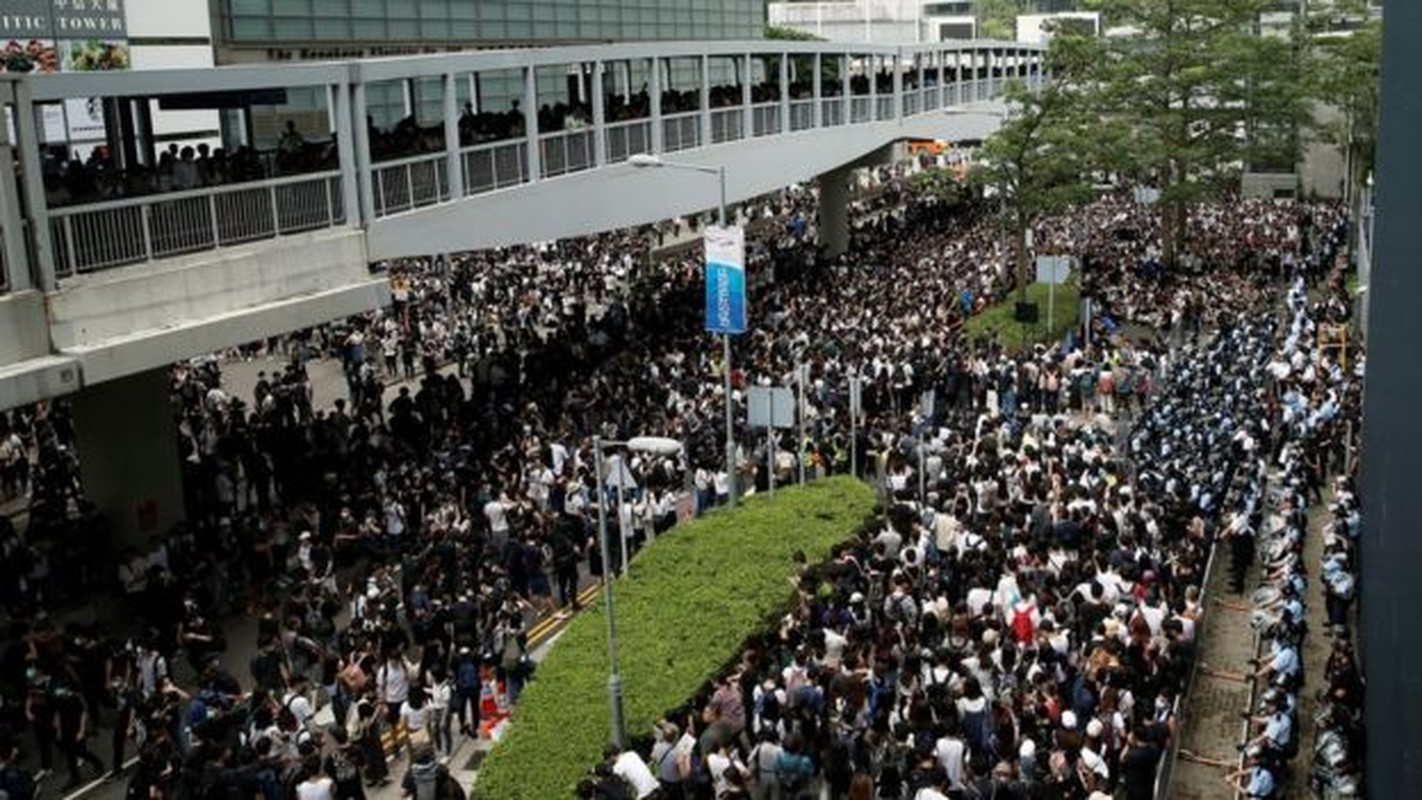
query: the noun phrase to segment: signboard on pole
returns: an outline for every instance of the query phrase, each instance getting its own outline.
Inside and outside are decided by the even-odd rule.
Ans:
[[[604,464],[604,480],[607,486],[615,488],[619,487],[625,490],[634,490],[638,487],[635,479],[621,456],[616,453],[607,457]]]
[[[1041,255],[1036,258],[1036,281],[1040,283],[1053,284],[1053,285],[1063,283],[1070,278],[1072,271],[1071,257],[1059,255]]]
[[[746,286],[744,230],[737,226],[723,227],[710,225],[705,232],[706,259],[705,270],[705,326],[707,331],[717,334],[739,334],[746,330]]]
[[[924,391],[921,396],[920,403],[920,411],[923,418],[926,421],[932,418],[935,414],[936,398],[936,394],[934,389],[931,388]]]
[[[792,391],[785,387],[764,387],[754,386],[747,389],[748,413],[748,423],[753,428],[775,427],[787,429],[795,427],[795,398]]]
[[[857,377],[850,378],[849,391],[849,402],[851,418],[856,419],[860,417],[862,413],[862,391],[863,383],[861,379]]]

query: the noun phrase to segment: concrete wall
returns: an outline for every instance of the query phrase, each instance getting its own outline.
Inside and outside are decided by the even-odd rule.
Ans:
[[[45,304],[43,294],[35,291],[23,291],[0,295],[0,367],[44,355],[50,354],[49,340],[46,330]]]
[[[208,3],[197,0],[130,0],[125,7],[133,70],[150,70],[182,68],[211,68],[214,64]],[[218,131],[219,125],[218,113],[214,111],[163,111],[156,100],[150,101],[154,135],[181,136],[175,140],[184,145],[194,145],[204,142],[213,147],[222,146],[217,136],[201,134]],[[167,142],[162,142],[158,149],[165,149]]]
[[[77,390],[80,385],[77,363],[71,358],[53,355],[50,350],[44,296],[34,290],[0,294],[0,410],[31,403],[44,398],[66,394]]]
[[[1303,195],[1332,199],[1344,198],[1347,177],[1347,164],[1343,151],[1339,146],[1320,140],[1315,132],[1303,130],[1302,160],[1299,169]],[[1316,103],[1313,109],[1314,122],[1321,127],[1332,127],[1343,123],[1342,115],[1336,107]]]
[[[819,218],[818,222],[819,242],[826,256],[833,258],[842,254],[849,248],[849,229],[848,210],[850,198],[849,187],[852,176],[850,168],[838,168],[819,176]]]
[[[1241,195],[1247,199],[1267,199],[1274,198],[1278,192],[1298,193],[1299,176],[1294,173],[1245,173],[1241,179]]]
[[[642,168],[619,164],[490,193],[371,222],[368,237],[369,257],[375,260],[539,242],[632,226],[713,208],[717,199],[716,177],[684,170]],[[728,143],[674,154],[669,160],[705,165],[726,165],[728,202],[738,202],[802,182],[862,158],[878,148],[904,138],[982,139],[1000,126],[1001,103],[984,103],[973,107],[977,112],[927,113],[903,120],[827,128]]]
[[[49,299],[49,321],[54,350],[78,358],[86,385],[170,364],[178,360],[376,308],[389,302],[387,281],[369,273],[363,233],[339,228],[68,279]]]
[[[318,232],[106,271],[64,280],[60,290],[50,296],[50,319],[55,349],[94,345],[108,339],[224,314],[240,309],[349,284],[368,278],[362,235],[357,230],[342,229]]]

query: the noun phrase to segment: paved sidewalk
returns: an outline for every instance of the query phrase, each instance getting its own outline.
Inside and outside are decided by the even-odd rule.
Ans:
[[[1246,674],[1253,669],[1247,662],[1255,656],[1255,640],[1249,613],[1219,605],[1218,600],[1248,603],[1248,596],[1229,593],[1229,547],[1221,542],[1217,547],[1212,573],[1204,591],[1205,608],[1196,675],[1191,696],[1180,706],[1180,749],[1213,759],[1236,761],[1242,714],[1247,710],[1250,684],[1211,671],[1236,675]],[[1178,757],[1172,769],[1166,797],[1176,800],[1217,800],[1233,796],[1224,781],[1226,773],[1223,769]],[[1259,578],[1257,559],[1246,577],[1245,587],[1257,586]]]

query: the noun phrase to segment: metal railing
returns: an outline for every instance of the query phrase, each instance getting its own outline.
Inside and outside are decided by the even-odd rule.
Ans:
[[[815,128],[815,107],[816,101],[812,99],[790,101],[790,131],[797,131]]]
[[[868,96],[856,96],[851,98],[850,109],[850,124],[856,124],[871,121],[872,105],[872,98]]]
[[[718,108],[700,112],[667,115],[654,131],[650,117],[607,123],[599,130],[558,131],[370,164],[364,176],[345,164],[345,177],[333,170],[220,187],[83,204],[51,210],[45,222],[54,244],[44,252],[37,246],[26,257],[37,280],[44,282],[52,253],[57,277],[282,235],[298,230],[346,223],[359,213],[342,202],[357,195],[355,182],[369,195],[371,219],[456,200],[454,168],[462,171],[465,197],[624,161],[632,154],[657,150],[669,152],[796,131],[880,121],[982,99],[989,88],[980,69],[954,68],[953,77],[972,77],[970,82],[947,81],[943,90],[921,85],[881,94],[840,97],[823,96]],[[1033,88],[1041,85],[1040,47],[987,41],[904,46],[842,45],[831,43],[775,43],[774,53],[835,59],[891,58],[900,64],[955,58],[1006,49],[1027,60],[1026,80]],[[741,42],[664,42],[532,49],[522,56],[522,69],[565,66],[569,63],[614,63],[633,57],[657,60],[690,57],[740,58],[760,44]],[[366,124],[348,65],[332,64],[255,68],[223,76],[222,85],[234,91],[280,86],[344,86],[352,118],[329,120],[336,129]],[[507,53],[470,52],[426,55],[362,62],[356,83],[402,80],[421,74],[451,74],[460,77],[509,68]],[[211,88],[211,71],[173,70],[158,83],[135,72],[93,77],[113,87],[106,96],[141,96],[150,89],[157,95]],[[21,76],[12,80],[31,84],[26,100],[14,104],[21,110],[68,100],[75,89],[71,84]],[[21,265],[0,263],[0,289],[15,286]],[[906,72],[898,82],[927,83]],[[826,83],[822,90],[840,90],[842,84]]]
[[[450,197],[446,154],[442,152],[376,164],[372,169],[372,186],[375,217],[381,217],[447,201]]]
[[[742,107],[716,109],[711,111],[711,143],[715,144],[744,139],[743,128],[744,115]]]
[[[701,118],[700,111],[671,115],[663,117],[663,133],[662,150],[667,153],[701,146]]]
[[[595,133],[591,128],[582,130],[558,132],[539,136],[541,172],[543,177],[554,177],[586,170],[596,166]]]
[[[1196,623],[1194,634],[1194,650],[1187,668],[1184,689],[1175,697],[1170,713],[1177,725],[1176,730],[1157,763],[1152,798],[1165,798],[1179,753],[1184,732],[1180,724],[1181,703],[1192,698],[1201,663],[1199,653],[1207,627],[1212,624],[1211,613],[1207,610]],[[1199,584],[1202,588],[1201,607],[1208,609],[1205,595],[1214,572],[1219,540],[1215,539],[1211,543],[1203,575]]]
[[[780,105],[777,101],[752,105],[753,135],[758,136],[774,135],[781,132]]]
[[[69,207],[51,211],[49,219],[57,276],[62,277],[344,224],[346,215],[343,205],[340,173],[333,171],[262,182]]]
[[[605,136],[608,150],[606,158],[607,163],[616,163],[624,161],[631,155],[651,151],[651,122],[648,118],[629,121],[605,125]]]
[[[876,114],[875,118],[879,121],[891,120],[895,118],[895,107],[896,99],[895,94],[876,96]]]
[[[465,191],[468,196],[518,185],[528,181],[526,141],[520,140],[508,140],[499,142],[481,144],[462,149],[461,158],[463,166]]]

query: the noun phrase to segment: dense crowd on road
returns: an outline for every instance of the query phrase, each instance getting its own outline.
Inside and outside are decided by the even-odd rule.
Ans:
[[[810,774],[850,791],[826,766],[853,763],[889,798],[896,755],[910,756],[926,721],[961,739],[965,775],[985,779],[1007,759],[1019,781],[1023,751],[1038,773],[1082,785],[1137,785],[1165,734],[1188,638],[1201,557],[1221,513],[1254,495],[1241,440],[1259,439],[1250,392],[1223,393],[1271,342],[1269,325],[1238,320],[1266,296],[1282,263],[1312,275],[1329,265],[1340,236],[1336,209],[1235,203],[1202,207],[1190,224],[1246,232],[1201,238],[1184,274],[1161,267],[1148,246],[1148,216],[1110,198],[1043,226],[1039,240],[1081,251],[1108,312],[1093,344],[1012,352],[955,333],[964,318],[1007,292],[1011,253],[980,204],[947,208],[890,171],[858,206],[850,252],[830,261],[816,256],[814,191],[798,187],[745,209],[761,230],[750,248],[754,330],[736,342],[732,379],[738,423],[736,470],[725,471],[721,357],[700,328],[699,254],[652,258],[645,231],[388,266],[396,299],[391,309],[294,338],[290,366],[259,380],[251,397],[230,395],[215,359],[175,368],[173,387],[190,522],[116,559],[134,633],[62,629],[39,613],[16,625],[4,675],[27,713],[9,723],[43,741],[66,696],[82,697],[83,729],[102,716],[117,723],[107,764],[121,766],[134,728],[143,758],[130,779],[141,797],[209,796],[213,786],[241,786],[232,797],[268,796],[327,774],[343,799],[387,778],[381,732],[427,730],[431,751],[449,754],[454,722],[467,734],[477,729],[481,669],[496,670],[515,697],[529,672],[526,635],[532,620],[575,603],[580,582],[601,571],[590,438],[661,434],[685,443],[681,457],[629,457],[637,488],[615,515],[636,546],[672,526],[679,492],[689,487],[698,511],[725,500],[733,481],[747,490],[804,470],[878,475],[901,500],[888,525],[805,578],[806,600],[728,686],[740,692],[744,718],[734,737],[698,738],[708,765],[768,729]],[[62,510],[82,503],[64,415],[48,407],[6,426],[48,441],[27,488]],[[806,364],[806,440],[770,445],[745,426],[746,387],[791,383]],[[335,352],[344,364],[350,396],[329,409],[313,407],[305,358]],[[241,610],[261,620],[246,674],[224,673],[222,617]],[[864,379],[864,420],[850,448],[847,382]],[[1263,215],[1292,219],[1299,235],[1250,243]],[[12,530],[3,557],[37,576],[34,549]],[[1158,338],[1112,336],[1114,321],[1153,324]],[[42,586],[30,584],[10,600],[15,609],[43,608]],[[831,759],[832,731],[851,733],[853,760]],[[1228,333],[1191,341],[1193,319]],[[81,762],[72,725],[58,749]],[[1091,226],[1089,240],[1063,239],[1076,223]],[[753,721],[771,704],[780,710],[768,728]],[[919,406],[928,388],[940,398],[932,415]],[[1228,412],[1233,425],[1209,427],[1212,415]],[[40,745],[40,767],[54,769],[52,754]],[[1124,420],[1151,408],[1133,432]]]
[[[1175,710],[1195,648],[1205,564],[1212,541],[1246,542],[1258,535],[1272,491],[1288,516],[1282,527],[1301,538],[1301,512],[1351,444],[1344,420],[1357,415],[1356,381],[1306,344],[1315,324],[1338,300],[1307,309],[1301,276],[1290,295],[1291,319],[1260,308],[1258,318],[1222,319],[1216,335],[1184,347],[1143,413],[1079,418],[1004,414],[977,440],[966,430],[944,432],[925,458],[912,438],[897,443],[890,456],[906,472],[926,468],[926,498],[907,480],[893,484],[898,502],[881,528],[868,530],[803,576],[795,611],[754,643],[708,693],[659,722],[647,757],[615,750],[579,790],[585,797],[817,797],[822,784],[833,798],[1150,798],[1156,796],[1156,767],[1175,732]],[[1263,693],[1244,771],[1225,777],[1250,797],[1276,797],[1288,746],[1298,747],[1284,698],[1299,688],[1299,655],[1283,636],[1259,668],[1273,689]],[[1292,363],[1272,386],[1257,380],[1261,363]],[[1356,728],[1351,728],[1340,760],[1356,775]],[[1270,488],[1269,475],[1280,466],[1286,486]],[[1353,507],[1345,497],[1336,508],[1344,525]],[[1336,672],[1357,678],[1344,654]],[[1334,683],[1340,697],[1357,690]]]

